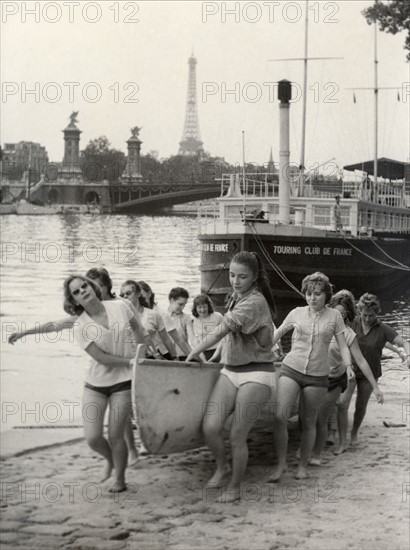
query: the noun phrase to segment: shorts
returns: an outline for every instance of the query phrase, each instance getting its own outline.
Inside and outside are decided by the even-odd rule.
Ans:
[[[341,393],[343,393],[347,388],[347,382],[348,384],[347,376],[346,372],[341,375],[342,376],[336,377],[329,377],[329,383],[328,392],[329,392],[339,387],[341,387]]]
[[[306,374],[301,373],[295,369],[291,368],[284,364],[283,363],[280,369],[279,377],[285,376],[297,382],[301,389],[310,386],[329,388],[329,380],[328,376],[314,376]]]
[[[130,381],[131,380],[119,383],[109,386],[102,386],[100,387],[94,386],[86,382],[84,387],[86,388],[104,395],[109,398],[113,394],[122,392],[131,391],[132,386]]]
[[[237,389],[242,385],[248,383],[256,383],[264,385],[271,387],[274,387],[276,383],[276,375],[274,371],[271,372],[267,371],[259,371],[239,372],[235,372],[224,367],[221,371],[221,374],[226,376],[232,383]]]

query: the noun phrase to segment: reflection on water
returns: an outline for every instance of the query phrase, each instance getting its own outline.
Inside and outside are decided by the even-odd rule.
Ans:
[[[83,372],[87,357],[73,341],[71,333],[44,335],[40,337],[27,337],[25,343],[19,342],[13,347],[6,345],[7,335],[14,330],[50,320],[58,320],[65,316],[62,306],[63,299],[62,282],[67,275],[73,273],[85,273],[90,267],[102,265],[108,269],[114,282],[114,290],[119,291],[120,284],[127,279],[146,280],[152,287],[161,306],[166,307],[168,291],[174,286],[185,286],[193,297],[200,289],[200,251],[197,236],[197,219],[177,217],[97,216],[68,216],[5,216],[1,218],[2,238],[1,309],[2,337],[1,387],[3,406],[2,428],[18,424],[43,424],[72,422],[72,411],[79,420]],[[409,303],[410,293],[406,292],[383,304],[384,318],[408,338]]]

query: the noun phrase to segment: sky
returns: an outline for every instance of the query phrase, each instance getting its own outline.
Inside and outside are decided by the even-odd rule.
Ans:
[[[17,2],[4,0],[1,4],[2,16],[1,61],[2,96],[1,111],[1,143],[14,143],[22,140],[38,142],[46,147],[51,161],[60,162],[63,156],[63,129],[67,126],[71,112],[79,110],[78,127],[82,130],[80,148],[101,135],[107,136],[113,147],[126,152],[126,141],[131,136],[130,127],[141,126],[142,153],[157,151],[161,159],[177,153],[184,126],[188,76],[188,60],[193,52],[197,60],[197,102],[200,131],[205,150],[234,164],[241,164],[243,157],[242,139],[244,135],[246,161],[262,164],[268,161],[271,148],[274,160],[279,159],[279,104],[275,85],[281,78],[294,82],[295,99],[290,108],[290,161],[299,164],[301,143],[303,61],[269,61],[273,59],[304,57],[305,2],[211,2],[189,1],[124,2],[106,1]],[[337,166],[373,159],[374,152],[374,26],[369,26],[360,12],[374,2],[357,0],[327,2],[310,0],[308,55],[314,57],[336,57],[341,59],[310,61],[308,67],[307,112],[305,164],[308,168],[335,159]],[[406,62],[403,32],[395,35],[379,32],[378,36],[379,86],[394,88],[380,91],[379,112],[378,155],[402,161],[410,161],[410,64]]]

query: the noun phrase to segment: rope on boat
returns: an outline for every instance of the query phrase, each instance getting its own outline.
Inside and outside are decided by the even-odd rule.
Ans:
[[[351,246],[357,251],[373,261],[382,265],[388,267],[392,269],[396,269],[404,271],[410,271],[410,267],[404,266],[403,264],[403,267],[396,265],[389,264],[371,256],[358,248],[352,242],[347,239],[343,237],[343,240]]]
[[[209,293],[215,284],[220,275],[226,266],[228,262],[232,258],[228,257],[223,265],[217,274],[214,280],[211,285],[205,293],[205,294],[209,294]]]
[[[257,231],[254,226],[250,225],[251,231],[253,232],[256,242],[265,258],[269,264],[275,271],[284,282],[295,292],[301,296],[304,297],[300,291],[286,276],[277,264],[272,260],[263,243]]]
[[[385,256],[399,265],[407,269],[407,266],[394,258],[390,256],[376,243],[374,239],[370,239],[373,243]]]

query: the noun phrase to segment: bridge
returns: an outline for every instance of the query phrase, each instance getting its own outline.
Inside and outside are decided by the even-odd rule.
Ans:
[[[113,213],[118,213],[129,214],[155,211],[164,207],[196,201],[214,198],[221,196],[221,183],[213,181],[198,181],[171,183],[155,183],[147,181],[130,185],[117,184],[111,186],[110,191],[112,210]],[[222,187],[227,189],[228,185]]]

